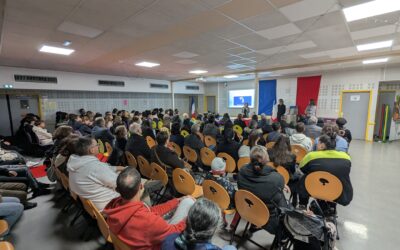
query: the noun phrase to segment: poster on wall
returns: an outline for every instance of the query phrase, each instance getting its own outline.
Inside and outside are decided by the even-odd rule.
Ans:
[[[393,121],[397,123],[400,123],[400,95],[397,95],[395,99],[395,101],[393,109]]]

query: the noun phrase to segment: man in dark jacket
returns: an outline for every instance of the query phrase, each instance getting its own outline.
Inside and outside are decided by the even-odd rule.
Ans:
[[[92,130],[92,135],[96,140],[100,139],[103,143],[108,142],[112,145],[114,144],[114,137],[111,133],[106,127],[104,118],[100,117],[99,117],[95,119],[94,124],[95,125]]]
[[[194,124],[191,128],[191,134],[186,137],[184,143],[184,145],[189,147],[196,151],[198,157],[196,164],[198,167],[202,167],[202,165],[200,157],[200,152],[201,148],[206,147],[200,138],[199,133],[200,135],[200,125],[198,124]]]
[[[276,122],[272,124],[273,132],[269,133],[266,139],[267,144],[269,142],[276,142],[279,138],[281,134],[281,126],[279,122]]]
[[[277,107],[278,108],[277,113],[277,118],[279,122],[281,121],[281,117],[286,113],[286,107],[284,103],[283,99],[279,99],[279,103]]]
[[[150,159],[151,157],[150,150],[145,139],[141,134],[142,133],[141,126],[140,124],[136,123],[132,123],[129,128],[131,135],[128,140],[126,146],[125,150],[131,152],[136,158],[140,155],[146,158],[146,159]]]
[[[246,123],[241,119],[243,119],[243,115],[242,114],[238,114],[237,119],[234,120],[234,125],[239,125],[243,130],[246,126],[247,128]]]

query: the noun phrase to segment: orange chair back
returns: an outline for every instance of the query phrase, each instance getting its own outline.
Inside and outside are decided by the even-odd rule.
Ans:
[[[235,171],[236,169],[236,163],[233,157],[226,153],[219,153],[217,156],[224,159],[226,163],[226,170],[224,170],[228,173],[231,173]]]
[[[276,142],[270,142],[266,144],[266,148],[268,149],[272,149]]]
[[[147,178],[151,178],[150,177],[152,170],[150,164],[147,159],[146,160],[142,155],[138,156],[138,163],[139,169],[142,175]]]
[[[226,210],[229,206],[230,202],[230,197],[226,189],[216,182],[211,180],[205,180],[202,185],[204,197],[214,202],[220,207],[222,211]]]
[[[240,216],[244,219],[257,227],[261,227],[268,223],[270,214],[268,208],[263,201],[256,196],[250,192],[245,190],[238,190],[235,194],[235,201],[236,209]]]
[[[65,174],[60,171],[62,186],[63,184],[64,189],[68,191],[69,189],[69,179]]]
[[[182,169],[178,168],[174,169],[172,174],[173,180],[173,184],[177,192],[178,192],[184,195],[190,195],[194,193],[196,186],[195,182],[193,178],[189,173]]]
[[[118,238],[117,236],[110,231],[110,236],[112,240],[113,245],[115,250],[131,250],[131,247]]]
[[[299,145],[292,145],[291,148],[292,153],[296,155],[296,162],[299,163],[300,163],[302,159],[306,156],[307,152],[307,150],[303,147]]]
[[[170,142],[171,147],[172,147],[176,154],[180,157],[182,154],[182,150],[180,146],[174,142]]]
[[[250,157],[243,157],[239,158],[237,165],[238,166],[238,170],[242,169],[241,168],[249,163],[250,163]]]
[[[9,227],[9,226],[6,220],[1,219],[0,222],[0,235],[2,235],[6,232],[8,231]]]
[[[112,238],[111,240],[110,234],[109,227],[104,217],[96,207],[92,204],[93,211],[95,215],[99,229],[103,236],[106,240],[108,242],[112,243]]]
[[[0,249],[3,250],[14,250],[14,246],[9,242],[5,241],[1,241],[0,244]]]
[[[305,186],[307,191],[311,197],[322,200],[327,201],[334,202],[342,194],[343,190],[343,186],[340,180],[335,176],[327,172],[323,171],[316,171],[308,174],[305,180]]]
[[[146,136],[146,140],[147,144],[148,145],[150,149],[156,145],[156,144],[155,140],[151,137],[150,136]]]
[[[196,151],[191,148],[187,146],[184,146],[183,148],[183,152],[186,159],[190,162],[195,163],[197,160],[198,156],[196,152]]]
[[[168,176],[165,170],[160,166],[157,163],[153,162],[151,164],[152,173],[151,171],[150,179],[155,180],[160,180],[163,184],[165,187],[168,183]]]
[[[95,208],[93,203],[89,200],[80,196],[79,197],[86,212],[94,219],[95,219],[95,217],[94,208]]]
[[[198,133],[198,137],[199,136],[201,141],[204,142],[205,139],[203,134],[202,133]]]
[[[215,152],[210,149],[206,147],[203,147],[200,151],[200,155],[202,163],[206,166],[211,166],[211,164],[212,160],[216,157]]]
[[[125,155],[127,160],[128,166],[132,167],[137,168],[138,165],[136,160],[132,153],[128,152],[130,151],[125,151]]]
[[[264,135],[263,133],[263,137],[266,142],[268,135],[268,133],[265,133]]]
[[[108,157],[111,156],[111,155],[113,151],[113,149],[110,143],[109,142],[105,142],[106,153]]]
[[[216,146],[217,144],[215,138],[212,137],[207,135],[207,136],[204,137],[204,142],[206,146],[206,147],[210,147],[212,145]]]
[[[283,167],[282,166],[278,166],[277,168],[276,166],[276,171],[280,174],[281,174],[284,179],[285,184],[289,184],[288,183],[290,179],[290,176],[288,171]]]

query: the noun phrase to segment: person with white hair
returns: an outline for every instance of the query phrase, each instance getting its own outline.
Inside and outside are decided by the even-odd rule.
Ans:
[[[318,138],[321,134],[322,128],[318,126],[317,127],[318,119],[318,118],[314,116],[311,116],[308,121],[308,123],[305,127],[305,135],[313,139]]]
[[[141,125],[137,123],[132,123],[129,128],[130,136],[127,142],[125,150],[130,152],[131,153],[136,157],[140,155],[146,158],[146,159],[150,159],[151,155],[151,152],[144,137],[142,136],[142,132]]]

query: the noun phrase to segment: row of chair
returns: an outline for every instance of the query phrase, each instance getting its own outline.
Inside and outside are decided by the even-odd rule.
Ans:
[[[14,248],[12,244],[10,242],[4,241],[1,238],[0,241],[0,249],[3,250],[14,250]],[[0,235],[2,235],[9,230],[9,226],[6,220],[0,220]]]

